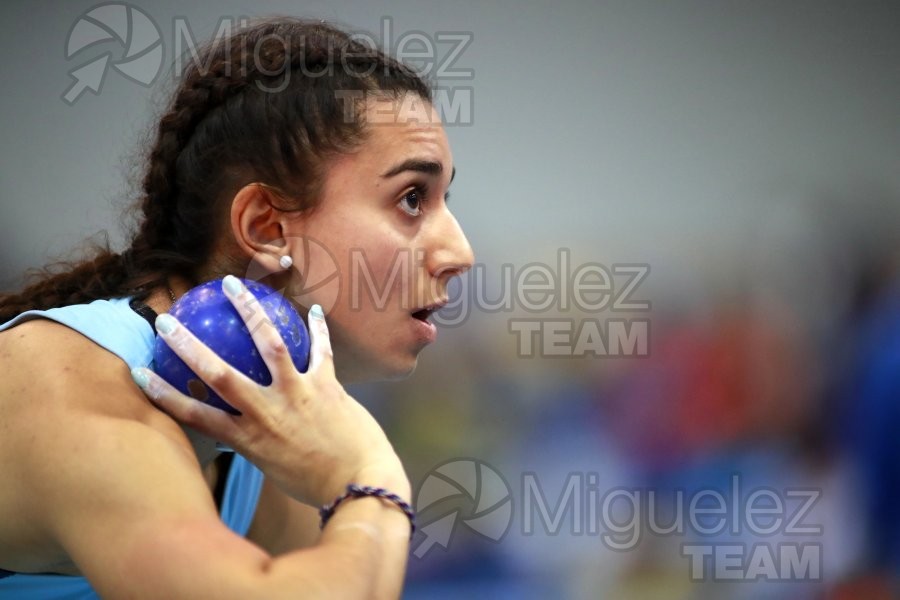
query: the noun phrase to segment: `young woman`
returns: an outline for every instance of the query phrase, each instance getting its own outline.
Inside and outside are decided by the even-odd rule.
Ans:
[[[0,474],[0,597],[79,598],[311,598],[397,597],[401,591],[411,526],[399,500],[411,501],[410,485],[399,460],[378,424],[341,386],[349,381],[403,377],[414,370],[419,352],[435,338],[429,315],[446,301],[448,280],[472,266],[472,250],[445,202],[454,170],[446,135],[431,104],[429,87],[409,68],[324,23],[282,19],[260,23],[210,46],[184,77],[160,122],[143,183],[143,220],[129,248],[121,254],[106,252],[0,300]],[[271,386],[258,386],[226,364],[166,312],[177,297],[196,284],[230,274],[250,274],[281,290],[308,319],[312,342],[309,370],[300,374],[236,277],[225,276],[223,289],[253,330],[254,340],[274,377]],[[150,371],[154,327],[170,346],[241,415],[234,416],[178,393]],[[397,498],[363,495],[340,502],[320,533],[318,509],[342,495],[349,484],[382,488]],[[212,439],[233,448],[237,454],[215,452]]]

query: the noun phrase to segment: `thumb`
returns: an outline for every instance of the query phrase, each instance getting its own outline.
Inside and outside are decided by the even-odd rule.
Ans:
[[[335,376],[332,347],[329,333],[324,314],[320,305],[314,304],[309,311],[308,320],[311,342],[309,367],[308,372],[324,370],[333,377]]]

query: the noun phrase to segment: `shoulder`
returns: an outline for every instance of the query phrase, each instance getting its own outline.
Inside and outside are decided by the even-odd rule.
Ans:
[[[0,333],[0,369],[12,376],[0,378],[0,468],[4,485],[0,485],[0,567],[22,573],[59,572],[84,575],[101,597],[130,597],[139,589],[141,597],[195,597],[221,587],[226,578],[235,589],[255,589],[269,557],[261,549],[231,532],[222,522],[187,437],[173,420],[150,404],[132,381],[126,363],[77,332],[48,320],[35,320]]]
[[[106,414],[121,416],[144,417],[147,412],[160,413],[146,399],[131,379],[129,366],[122,358],[84,334],[56,321],[42,318],[25,321],[0,333],[0,366],[6,375],[0,382],[0,407],[6,412],[17,407],[23,410],[46,408],[64,400],[69,408],[76,406]]]
[[[58,323],[90,340],[96,345],[121,358],[130,367],[145,366],[151,362],[154,337],[152,327],[130,307],[128,298],[117,298],[110,300],[96,300],[89,303],[73,305],[41,311],[28,311],[19,315],[10,321],[0,325],[0,337],[4,330],[12,332],[32,323],[48,321]]]
[[[58,547],[60,526],[68,527],[77,515],[62,506],[77,501],[81,493],[118,495],[116,490],[151,463],[169,465],[193,479],[198,493],[205,492],[191,445],[181,428],[169,417],[151,405],[131,379],[128,366],[122,359],[73,329],[46,319],[33,319],[0,333],[0,414],[4,414],[0,439],[0,471],[11,485],[0,486],[0,565],[22,569],[64,558],[68,553]],[[34,562],[10,563],[30,555]],[[70,520],[65,524],[53,521],[58,517]]]

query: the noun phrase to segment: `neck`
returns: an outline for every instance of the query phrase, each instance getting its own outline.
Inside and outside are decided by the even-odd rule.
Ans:
[[[170,310],[173,304],[172,295],[177,299],[189,290],[192,286],[189,281],[182,277],[178,276],[170,276],[167,281],[168,285],[159,287],[153,290],[146,300],[146,304],[156,312],[161,314]]]

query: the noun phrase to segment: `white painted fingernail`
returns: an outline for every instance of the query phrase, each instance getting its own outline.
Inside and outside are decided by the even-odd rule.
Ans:
[[[131,370],[131,375],[136,384],[143,390],[146,390],[149,386],[150,381],[149,374],[145,368],[135,368]]]
[[[173,317],[166,313],[164,313],[159,315],[155,321],[155,325],[158,332],[164,335],[169,335],[178,327],[178,321]]]
[[[239,279],[232,275],[226,275],[223,280],[223,288],[226,293],[231,296],[236,296],[241,293],[243,287]]]

